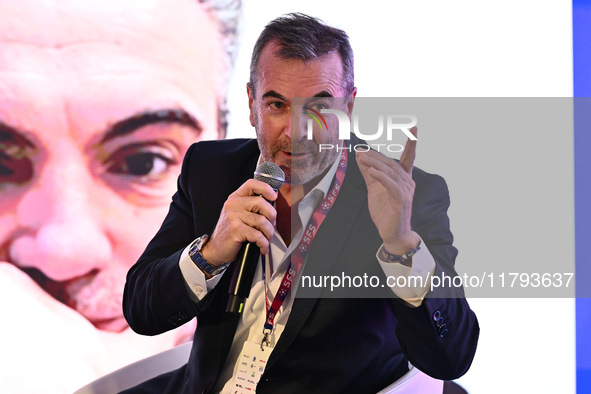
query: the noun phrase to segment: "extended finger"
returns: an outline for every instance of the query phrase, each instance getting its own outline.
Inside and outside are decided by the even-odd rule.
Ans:
[[[403,181],[408,181],[411,179],[409,175],[399,163],[392,159],[378,153],[377,155],[368,155],[364,152],[358,154],[358,164],[367,168],[373,168],[384,173],[389,175],[392,178],[400,182]]]
[[[381,153],[374,150],[367,150],[369,151],[358,152],[356,153],[356,157],[363,160],[368,163],[371,161],[378,160],[388,165],[389,165],[393,162],[395,162],[395,160]]]
[[[394,197],[399,196],[403,193],[409,193],[413,196],[415,185],[413,179],[406,178],[402,179],[402,178],[395,179],[389,174],[379,170],[372,166],[368,172],[369,177],[376,181],[381,187],[385,188],[389,195],[394,196]]]
[[[408,139],[405,145],[405,148],[401,156],[400,160],[400,164],[407,173],[411,174],[414,165],[414,161],[416,156],[416,150],[417,140]],[[410,131],[416,138],[418,133],[418,128],[415,126],[410,129]]]

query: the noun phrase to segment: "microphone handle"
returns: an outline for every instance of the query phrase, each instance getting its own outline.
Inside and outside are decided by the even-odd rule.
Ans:
[[[240,250],[238,254],[239,258],[236,262],[230,287],[228,303],[226,309],[227,312],[240,314],[243,310],[245,301],[249,295],[257,265],[260,255],[260,251],[258,247],[255,243],[245,242]]]

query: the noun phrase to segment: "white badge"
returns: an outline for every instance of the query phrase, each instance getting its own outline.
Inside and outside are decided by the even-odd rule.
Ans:
[[[246,341],[243,347],[237,362],[236,374],[234,380],[234,387],[232,391],[233,394],[250,394],[255,393],[257,384],[259,382],[260,378],[263,373],[272,350],[272,348],[265,346],[261,347],[262,344]]]

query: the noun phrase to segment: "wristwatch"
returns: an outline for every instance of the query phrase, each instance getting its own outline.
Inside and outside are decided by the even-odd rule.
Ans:
[[[382,260],[386,262],[391,263],[397,262],[408,267],[412,265],[410,261],[415,254],[420,250],[421,243],[419,241],[419,245],[415,248],[411,249],[402,255],[397,255],[389,253],[385,248],[383,244],[378,251],[378,257]]]
[[[202,270],[206,273],[210,275],[214,276],[224,271],[231,263],[226,263],[219,266],[215,266],[210,263],[205,259],[201,253],[202,248],[206,244],[210,237],[206,234],[196,239],[190,246],[189,249],[189,256],[194,263]]]

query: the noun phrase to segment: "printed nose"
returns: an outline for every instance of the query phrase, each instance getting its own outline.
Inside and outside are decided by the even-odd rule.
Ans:
[[[52,279],[59,281],[86,274],[93,269],[100,269],[111,256],[111,245],[106,235],[101,228],[101,218],[97,217],[96,207],[92,207],[89,201],[93,183],[92,175],[84,164],[69,159],[68,162],[49,163],[37,177],[35,185],[23,197],[18,207],[18,217],[22,230],[19,236],[11,243],[9,251],[11,260],[19,266],[36,268]]]

